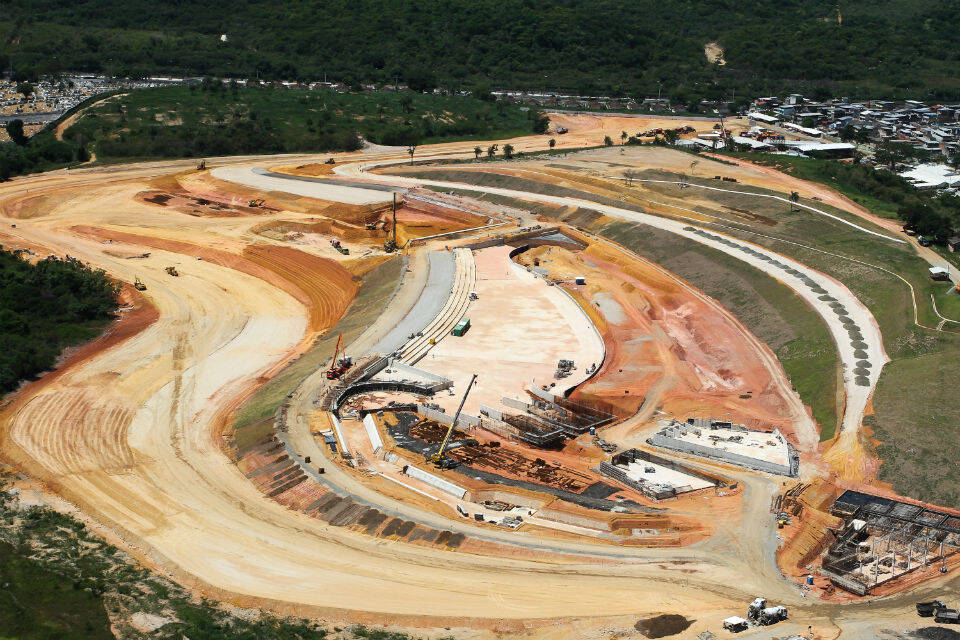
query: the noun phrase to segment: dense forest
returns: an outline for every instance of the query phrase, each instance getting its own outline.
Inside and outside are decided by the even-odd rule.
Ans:
[[[160,2],[153,0],[6,0],[0,20],[0,67],[12,63],[20,76],[75,70],[139,76],[161,73],[259,78],[391,82],[396,78],[414,88],[490,86],[637,95],[664,93],[685,104],[695,97],[727,97],[735,90],[742,95],[795,90],[814,95],[862,95],[960,100],[960,4],[954,0],[762,0],[735,3],[728,0],[392,0],[274,0]],[[704,46],[716,42],[723,50],[723,64],[707,61]]]
[[[52,367],[57,357],[65,347],[93,337],[114,317],[120,287],[109,280],[103,271],[90,268],[76,261],[47,258],[32,264],[11,251],[0,249],[0,395],[15,389],[20,382]]]

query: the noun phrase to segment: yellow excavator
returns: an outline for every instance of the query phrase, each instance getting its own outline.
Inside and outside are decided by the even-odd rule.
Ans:
[[[473,374],[451,423],[437,453],[429,458],[432,463],[438,467],[449,467],[449,464],[444,457],[450,439],[455,429],[459,417],[468,395],[474,383],[478,376],[477,374]]]
[[[172,266],[170,266],[165,269],[166,273],[172,276],[176,277],[180,276],[176,268]]]
[[[139,291],[145,291],[147,288],[145,284],[137,277],[135,277],[134,288]]]

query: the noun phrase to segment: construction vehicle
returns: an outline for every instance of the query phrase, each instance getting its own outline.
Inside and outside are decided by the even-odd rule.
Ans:
[[[248,207],[252,208],[256,208],[259,207],[263,205],[265,201],[264,199],[254,199],[249,201],[248,206]]]
[[[169,266],[165,268],[165,272],[170,275],[176,277],[180,276],[176,268],[172,266]]]
[[[392,239],[389,231],[383,248],[386,253],[391,253],[397,250],[398,244],[397,245],[396,222],[397,204],[396,197],[396,193],[393,194],[392,215]]]
[[[947,609],[946,604],[938,600],[927,602],[920,602],[916,603],[917,614],[921,617],[934,617],[938,609]]]
[[[147,288],[145,284],[137,277],[135,277],[134,288],[139,291],[145,291]]]
[[[466,400],[469,393],[479,374],[474,373],[466,389],[455,414],[437,453],[430,457],[430,461],[434,463],[437,467],[450,468],[450,463],[445,461],[444,455]]]
[[[330,244],[340,253],[344,255],[349,255],[349,249],[343,246],[339,239],[334,238],[330,240]]]
[[[339,334],[331,364],[325,374],[326,378],[330,380],[339,379],[349,368],[352,364],[352,360],[344,354],[342,342],[342,334]]]
[[[462,318],[451,331],[451,335],[458,337],[462,337],[471,326],[469,318]]]
[[[206,169],[206,164],[205,160],[201,160],[198,164],[196,168],[198,171],[202,171]]]

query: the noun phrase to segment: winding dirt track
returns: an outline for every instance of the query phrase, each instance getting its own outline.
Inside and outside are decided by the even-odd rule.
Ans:
[[[537,536],[526,536],[516,553],[495,557],[450,552],[367,537],[290,511],[264,497],[222,453],[220,412],[251,388],[258,378],[298,352],[308,335],[331,327],[356,290],[354,281],[316,255],[296,256],[249,244],[249,229],[264,217],[209,220],[156,209],[134,199],[152,177],[182,172],[193,162],[169,162],[47,174],[0,185],[0,213],[16,220],[16,228],[4,229],[15,241],[71,254],[129,283],[140,276],[159,317],[142,331],[72,364],[47,385],[31,385],[0,412],[2,456],[74,503],[108,528],[130,550],[187,582],[223,598],[302,613],[374,621],[454,627],[465,625],[512,631],[541,627],[540,634],[580,634],[586,629],[666,611],[695,610],[697,619],[713,628],[759,592],[789,605],[797,622],[783,632],[811,623],[834,629],[835,608],[808,606],[793,586],[781,580],[772,562],[775,540],[766,512],[775,483],[747,474],[734,475],[745,483],[745,515],[723,526],[724,536],[692,549],[629,551],[605,558],[589,543],[567,543],[570,554],[536,552]],[[475,143],[454,143],[430,149],[441,155],[470,154]],[[543,148],[545,138],[533,136],[512,141],[517,149]],[[151,256],[140,259],[118,258],[118,249],[148,250]],[[579,144],[595,133],[577,131],[560,144]],[[903,599],[884,605],[897,616],[910,603]],[[163,273],[170,264],[181,265],[179,279]],[[850,613],[848,625],[876,612]],[[382,152],[358,157],[384,158],[395,154]]]

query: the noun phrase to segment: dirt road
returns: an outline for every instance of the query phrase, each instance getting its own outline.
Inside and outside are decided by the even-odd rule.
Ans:
[[[135,195],[194,166],[193,160],[42,174],[0,185],[0,213],[12,226],[3,230],[16,241],[75,256],[129,283],[137,276],[149,286],[145,294],[157,309],[158,319],[143,331],[78,363],[47,385],[25,394],[0,412],[2,455],[108,527],[127,549],[191,585],[239,603],[352,620],[531,631],[529,635],[565,635],[663,612],[695,610],[698,623],[688,636],[707,628],[718,631],[720,619],[738,612],[758,592],[791,606],[795,622],[777,629],[798,631],[808,622],[832,629],[840,608],[808,603],[781,577],[771,559],[777,540],[766,510],[777,482],[746,473],[735,475],[747,485],[747,512],[722,526],[716,538],[694,548],[675,550],[618,549],[613,559],[588,542],[547,543],[535,536],[483,531],[501,545],[513,541],[517,552],[495,555],[460,553],[410,545],[332,526],[279,505],[263,495],[222,452],[222,412],[257,384],[259,378],[300,353],[305,338],[328,327],[341,303],[318,315],[322,299],[343,288],[308,287],[260,252],[246,253],[247,246],[265,241],[250,230],[273,217],[307,218],[310,214],[287,211],[211,219],[140,202]],[[571,199],[557,199],[560,204],[581,205],[664,228],[735,255],[767,271],[780,268],[717,237],[703,237],[676,222]],[[799,265],[774,257],[826,289],[861,327],[876,376],[883,361],[871,320],[843,287]],[[444,156],[472,154],[473,142],[439,145],[419,152]],[[560,145],[580,143],[607,129],[592,126],[561,137]],[[208,162],[267,166],[296,159],[287,157],[234,159]],[[202,247],[234,257],[200,260],[172,242]],[[306,420],[312,398],[306,392],[295,396],[294,422]],[[514,141],[518,149],[544,149],[546,137],[530,136]],[[875,611],[844,613],[846,624],[862,626]],[[342,471],[331,467],[330,481],[359,493]],[[776,274],[804,295],[805,280],[786,271]],[[376,160],[404,157],[401,150],[348,156]],[[899,615],[910,602],[892,599],[880,610]],[[862,409],[848,402],[849,426],[856,429]],[[523,199],[551,200],[545,196],[489,189]],[[369,495],[406,515],[411,507]],[[116,237],[78,232],[83,228],[108,230]],[[310,273],[324,282],[334,279],[318,267]],[[178,279],[163,273],[169,264],[179,267]],[[312,438],[297,445],[306,454]],[[395,300],[408,299],[402,287]],[[469,532],[477,525],[457,523]],[[411,276],[409,287],[423,284]]]

